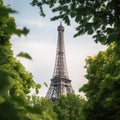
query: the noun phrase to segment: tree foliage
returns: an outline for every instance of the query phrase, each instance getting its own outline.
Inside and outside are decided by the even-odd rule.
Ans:
[[[54,16],[50,19],[53,20],[62,19],[63,21],[69,25],[70,25],[70,22],[71,18],[78,24],[77,29],[76,27],[77,33],[74,35],[77,36],[82,35],[86,33],[91,35],[92,34],[95,39],[96,42],[100,42],[103,44],[108,44],[114,42],[112,41],[120,42],[119,35],[120,37],[120,1],[118,0],[32,0],[32,3],[30,3],[34,6],[38,6],[40,10],[40,14],[41,16],[45,16],[44,10],[44,6],[48,6],[51,8],[52,12],[56,13],[57,15]]]
[[[93,120],[100,120],[104,119],[109,120],[119,120],[120,116],[120,99],[119,95],[120,91],[120,55],[118,54],[120,50],[120,49],[116,44],[112,44],[107,50],[103,52],[99,52],[98,55],[97,55],[93,57],[87,57],[89,58],[85,61],[87,62],[86,67],[87,71],[86,78],[88,79],[88,83],[81,88],[81,92],[82,91],[85,93],[88,100],[86,105],[84,111],[86,114],[86,119]]]
[[[83,108],[86,102],[84,99],[77,95],[73,94],[68,94],[65,96],[61,96],[58,100],[54,102],[45,98],[41,98],[33,95],[31,99],[30,97],[30,105],[32,106],[29,106],[29,111],[27,115],[28,116],[30,116],[28,117],[33,119],[31,120],[84,120],[84,116],[82,110],[83,112]]]
[[[55,109],[55,111],[58,115],[58,120],[84,120],[84,116],[82,112],[83,107],[85,103],[85,100],[79,96],[71,93],[69,94],[68,94],[65,96],[61,96],[59,100],[58,98],[58,101],[56,101],[54,109]]]
[[[26,35],[28,32],[28,30],[26,28],[20,29],[17,28],[16,25],[14,18],[9,16],[9,13],[15,13],[15,11],[11,9],[4,6],[2,1],[0,1],[0,27],[1,25],[0,30],[0,119],[3,120],[7,120],[11,119],[16,120],[29,120],[31,119],[26,116],[28,111],[27,106],[29,106],[27,97],[30,92],[30,89],[36,87],[36,83],[33,81],[32,74],[27,72],[21,63],[13,57],[13,53],[11,49],[10,39],[13,34],[22,35],[22,34]]]
[[[57,115],[54,111],[54,103],[52,101],[45,98],[41,98],[35,95],[31,95],[33,96],[29,98],[30,100],[30,106],[28,108],[29,112],[28,112],[27,116],[33,120],[58,120],[57,117]]]

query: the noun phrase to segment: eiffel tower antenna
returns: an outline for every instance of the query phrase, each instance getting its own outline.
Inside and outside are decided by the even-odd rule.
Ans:
[[[46,95],[46,98],[53,100],[53,101],[59,99],[60,95],[64,95],[68,93],[73,92],[73,89],[71,85],[71,80],[69,78],[67,68],[65,54],[64,36],[64,26],[63,28],[62,23],[60,20],[60,25],[58,27],[58,39],[57,44],[56,57],[54,70],[52,80],[51,78],[51,83],[49,87],[48,91]]]

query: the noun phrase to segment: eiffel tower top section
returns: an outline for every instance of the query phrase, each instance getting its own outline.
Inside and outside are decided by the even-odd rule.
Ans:
[[[67,68],[65,55],[65,51],[64,38],[64,26],[63,28],[61,21],[60,24],[58,27],[58,35],[57,48],[55,64],[53,76],[53,80],[54,78],[58,78],[69,79]]]

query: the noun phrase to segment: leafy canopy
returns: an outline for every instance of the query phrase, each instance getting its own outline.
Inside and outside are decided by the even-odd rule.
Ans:
[[[30,3],[34,6],[38,6],[40,10],[40,14],[41,16],[45,16],[44,10],[44,6],[49,6],[52,11],[53,12],[57,14],[57,15],[52,17],[51,20],[53,20],[62,19],[66,24],[70,25],[70,22],[71,18],[78,24],[77,29],[76,27],[77,32],[75,35],[75,37],[86,33],[90,35],[92,35],[96,42],[100,42],[103,44],[108,44],[114,41],[118,43],[119,41],[120,43],[119,35],[120,37],[120,1],[118,0],[32,0],[32,3]]]
[[[99,52],[96,56],[90,57],[87,58],[86,63],[86,67],[87,71],[86,78],[88,79],[88,83],[84,85],[83,86],[80,90],[82,91],[86,94],[87,100],[84,110],[85,115],[86,119],[93,120],[103,120],[101,119],[110,120],[119,120],[120,116],[120,99],[119,95],[120,91],[120,54],[118,54],[120,50],[120,48],[119,46],[115,44],[111,44],[107,50],[102,52]]]
[[[27,72],[21,63],[13,57],[13,53],[11,49],[10,39],[13,34],[22,35],[22,34],[26,35],[28,32],[28,30],[26,28],[20,29],[17,28],[16,25],[14,18],[9,16],[10,13],[15,13],[15,11],[11,9],[4,6],[2,1],[0,1],[0,119],[3,120],[10,120],[8,119],[17,120],[30,120],[29,116],[28,118],[26,114],[31,112],[27,109],[29,105],[28,94],[29,92],[30,94],[30,89],[33,88],[38,89],[39,87],[39,85],[35,85],[37,84],[33,81],[32,74]]]
[[[82,112],[82,110],[86,101],[82,98],[79,96],[72,93],[67,94],[66,96],[62,96],[55,102],[54,109],[58,116],[58,120],[84,120],[84,116]]]

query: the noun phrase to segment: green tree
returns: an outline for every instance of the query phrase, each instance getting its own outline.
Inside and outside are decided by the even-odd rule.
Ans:
[[[80,97],[80,96],[70,93],[70,94],[65,95],[67,96],[61,96],[60,99],[58,99],[55,103],[54,109],[55,111],[58,115],[58,120],[84,120],[84,117],[82,111],[83,107],[85,103],[85,100]]]
[[[28,32],[29,31],[25,28],[21,29],[17,29],[16,24],[14,18],[9,16],[10,13],[15,13],[15,11],[11,9],[6,7],[3,5],[3,1],[1,0],[0,3],[0,119],[3,120],[29,120],[31,119],[27,117],[27,113],[29,112],[27,108],[29,106],[29,102],[27,98],[29,92],[30,93],[30,88],[34,88],[37,86],[33,80],[32,77],[31,73],[28,73],[20,62],[16,60],[17,59],[13,57],[13,53],[11,49],[11,45],[9,40],[13,34],[22,35],[22,34],[26,35]]]
[[[118,0],[32,0],[32,3],[30,3],[34,6],[38,6],[40,10],[40,14],[41,16],[45,16],[44,10],[44,6],[48,6],[51,8],[52,12],[56,13],[55,16],[50,20],[54,20],[61,19],[66,22],[69,26],[71,18],[78,24],[77,29],[76,27],[77,32],[75,35],[75,36],[82,35],[86,33],[91,35],[92,34],[95,39],[96,42],[100,42],[103,44],[108,44],[114,41],[119,42],[120,42],[119,35],[120,37],[120,1]]]
[[[34,95],[29,99],[31,99],[30,102],[31,100],[30,105],[32,106],[29,106],[29,111],[30,111],[27,115],[31,118],[33,119],[31,120],[58,120],[57,117],[57,115],[54,110],[54,103],[52,101],[45,98],[41,98],[35,95]]]
[[[86,115],[86,120],[103,120],[101,119],[108,120],[119,120],[120,116],[120,99],[119,95],[120,91],[120,55],[118,54],[120,50],[120,49],[116,44],[112,44],[106,51],[100,52],[95,56],[93,57],[88,57],[88,59],[86,61],[86,66],[85,66],[87,70],[86,78],[88,79],[88,83],[83,86],[80,90],[84,92],[86,94],[87,100],[86,105],[84,109],[85,117]]]

